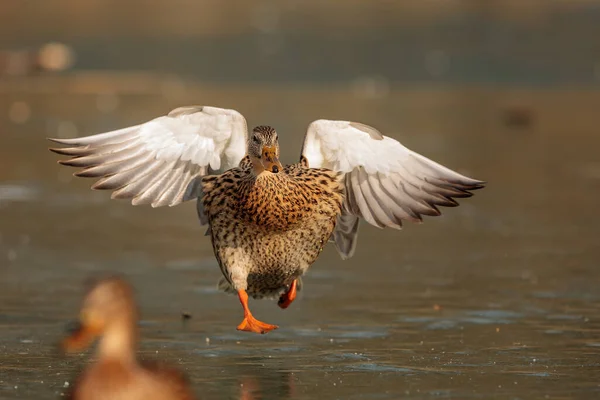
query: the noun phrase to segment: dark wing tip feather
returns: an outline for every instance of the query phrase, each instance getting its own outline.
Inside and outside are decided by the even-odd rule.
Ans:
[[[61,155],[71,155],[69,154],[65,154],[63,148],[48,148],[48,150],[54,153]]]
[[[63,160],[59,160],[58,163],[62,165],[74,167],[90,167],[95,166],[87,163],[86,164],[86,160],[82,160],[82,157],[74,157],[69,159]]]
[[[487,184],[487,181],[471,180],[468,182],[464,182],[458,181],[454,182],[449,180],[448,183],[449,183],[456,187],[467,191],[472,190],[476,190],[484,188]]]
[[[485,187],[485,182],[479,181],[478,180],[476,184],[470,184],[467,188],[466,185],[459,185],[463,187],[458,187],[454,184],[444,185],[445,189],[451,186],[456,193],[449,195],[443,195],[439,193],[432,193],[432,191],[427,191],[428,193],[433,195],[437,197],[440,201],[432,202],[427,202],[430,207],[434,209],[436,213],[431,216],[438,216],[443,213],[435,206],[452,207],[456,207],[460,205],[456,199],[470,198],[475,194],[470,192],[472,191],[481,189]],[[421,213],[428,216],[430,214]]]
[[[73,176],[87,178],[99,177],[99,176],[94,174],[89,170],[91,170],[91,166],[90,168],[86,168],[80,171],[73,173]]]
[[[458,202],[451,197],[443,195],[432,190],[422,189],[423,191],[432,196],[434,200],[429,199],[425,201],[431,206],[455,207],[459,205]]]
[[[435,204],[427,203],[428,207],[432,210],[431,211],[427,210],[419,211],[420,217],[422,216],[420,215],[431,216],[439,216],[441,215],[441,211],[439,210]],[[416,222],[423,222],[422,217],[421,220]]]
[[[468,190],[477,190],[485,188],[487,186],[487,182],[485,181],[478,181],[477,183],[471,186]]]
[[[68,159],[66,160],[59,160],[57,161],[58,163],[59,164],[67,166],[77,166],[72,164],[74,159]]]
[[[47,140],[51,142],[63,145],[75,146],[79,146],[79,142],[80,142],[82,138],[62,139],[64,138],[49,138],[48,136]]]
[[[49,141],[56,143],[63,144],[63,139],[53,138],[47,137],[46,139]]]
[[[480,181],[476,181],[474,182],[465,183],[463,182],[448,182],[456,188],[463,189],[461,190],[468,191],[477,190],[485,188],[487,184],[487,182]]]
[[[125,185],[124,183],[120,183],[116,184],[110,181],[109,180],[110,176],[103,178],[94,183],[91,187],[92,190],[117,190],[124,186]]]

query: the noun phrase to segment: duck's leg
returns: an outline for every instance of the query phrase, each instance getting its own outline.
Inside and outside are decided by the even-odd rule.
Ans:
[[[244,320],[238,325],[237,329],[241,331],[253,332],[263,334],[278,328],[278,326],[265,323],[258,320],[254,318],[248,306],[248,296],[245,290],[238,290],[238,296],[244,310]]]
[[[297,280],[295,279],[290,286],[290,287],[286,293],[282,294],[280,298],[279,297],[278,305],[280,308],[285,309],[294,301],[297,295]]]

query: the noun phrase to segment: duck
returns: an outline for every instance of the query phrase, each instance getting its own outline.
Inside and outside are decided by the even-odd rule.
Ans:
[[[67,335],[61,342],[62,349],[67,353],[82,351],[98,338],[97,361],[88,366],[72,385],[68,398],[75,400],[106,400],[110,399],[153,400],[193,400],[194,396],[187,379],[179,370],[162,363],[145,361],[139,362],[136,355],[138,336],[138,314],[131,285],[122,277],[113,276],[101,279],[91,285],[85,296],[81,308],[79,320],[70,324]]]
[[[409,149],[371,126],[358,122],[321,119],[311,122],[304,136],[301,154],[297,163],[282,166],[277,132],[272,126],[260,125],[249,131],[245,117],[236,110],[207,106],[186,106],[141,124],[85,137],[49,140],[66,147],[50,148],[53,152],[70,157],[58,163],[81,169],[74,175],[98,179],[91,188],[99,190],[112,190],[112,199],[129,199],[133,205],[149,204],[153,207],[174,206],[195,199],[200,224],[205,226],[223,276],[217,285],[221,291],[237,295],[243,310],[243,319],[237,330],[263,334],[278,328],[254,317],[249,307],[249,299],[273,298],[282,310],[290,306],[302,288],[302,277],[318,257],[327,243],[332,242],[343,260],[355,254],[360,220],[379,228],[401,229],[405,221],[422,222],[422,216],[440,216],[439,206],[455,207],[458,199],[472,196],[472,191],[483,188],[486,182],[467,177]]]

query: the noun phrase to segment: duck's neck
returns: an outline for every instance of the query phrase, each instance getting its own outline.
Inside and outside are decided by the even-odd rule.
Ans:
[[[124,363],[135,363],[137,346],[138,334],[137,320],[132,318],[123,318],[113,322],[105,331],[99,345],[98,352],[101,359],[108,359],[117,360]]]

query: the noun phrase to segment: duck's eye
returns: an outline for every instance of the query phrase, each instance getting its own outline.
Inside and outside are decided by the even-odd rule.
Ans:
[[[258,144],[260,142],[258,137],[257,136],[253,136],[252,140],[253,140],[254,143]]]

